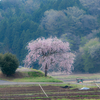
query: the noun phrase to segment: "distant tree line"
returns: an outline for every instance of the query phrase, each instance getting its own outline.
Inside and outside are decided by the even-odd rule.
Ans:
[[[100,33],[100,5],[100,1],[98,0],[70,0],[1,0],[0,3],[0,53],[4,53],[9,52],[16,55],[21,65],[23,65],[22,61],[26,56],[28,52],[25,48],[29,41],[34,40],[40,37],[44,37],[47,38],[51,36],[55,36],[59,38],[63,41],[68,41],[70,44],[71,51],[76,53],[76,57],[74,65],[74,71],[81,72],[92,72],[90,73],[96,72],[100,72],[99,65],[99,55],[97,55],[97,52],[99,52],[99,47],[96,45],[98,44],[99,46]],[[90,42],[92,42],[97,40],[97,44],[91,44],[90,48],[88,50],[88,46],[85,45],[90,45]],[[33,63],[33,66],[36,66],[36,68],[40,68],[39,67],[37,63]],[[91,53],[90,52],[90,51],[96,51]],[[92,54],[94,55],[96,56],[92,56]],[[97,47],[96,48],[96,49],[93,48]]]
[[[42,37],[47,37],[53,35],[62,36],[60,35],[64,33],[61,31],[60,30],[59,35],[57,32],[61,29],[62,30],[64,29],[62,25],[60,29],[59,26],[59,25],[57,26],[58,28],[55,27],[56,34],[52,32],[52,33],[42,28],[41,30],[41,28],[43,21],[45,17],[44,12],[45,14],[47,10],[53,9],[52,12],[54,9],[54,14],[55,12],[55,11],[67,9],[65,8],[75,6],[80,6],[81,5],[79,1],[80,0],[70,0],[72,1],[64,0],[3,0],[1,1],[0,2],[0,48],[1,48],[0,52],[4,53],[9,52],[16,54],[21,64],[22,61],[25,57],[27,53],[27,52],[25,49],[25,47],[29,41],[33,39],[37,39],[39,37],[44,36]],[[62,23],[63,25],[63,22]]]

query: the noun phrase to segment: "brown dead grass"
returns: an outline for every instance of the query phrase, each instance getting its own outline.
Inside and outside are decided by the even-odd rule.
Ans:
[[[8,77],[5,75],[0,71],[0,79],[7,80],[11,80],[17,78],[29,77],[28,76],[28,74],[23,72],[27,72],[32,71],[32,69],[26,68],[18,68],[15,73],[14,75]]]
[[[0,71],[0,79],[3,80],[1,79],[6,80],[11,80],[17,78],[23,78],[24,76],[21,72],[17,72],[13,75],[8,77],[5,75]]]
[[[25,67],[22,68],[18,68],[15,73],[16,74],[12,74],[14,75],[8,77],[5,75],[0,71],[0,79],[7,80],[12,80],[16,78],[19,78],[30,77],[28,74],[28,72],[37,72],[39,71],[34,69],[28,68],[23,68]]]

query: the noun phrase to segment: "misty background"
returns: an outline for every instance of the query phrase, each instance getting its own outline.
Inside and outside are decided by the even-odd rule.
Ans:
[[[51,36],[56,36],[64,41],[68,41],[70,43],[70,47],[72,52],[75,53],[76,56],[74,64],[73,63],[74,68],[73,72],[77,72],[86,73],[86,72],[91,73],[96,73],[100,72],[100,0],[1,0],[0,3],[0,53],[3,53],[10,52],[16,55],[19,61],[20,61],[20,65],[23,65],[23,62],[22,62],[25,58],[27,54],[27,50],[25,48],[28,42],[34,39],[34,40],[40,37],[44,37],[47,38]],[[34,68],[38,69],[39,67],[37,63],[38,62],[34,63],[33,64]]]

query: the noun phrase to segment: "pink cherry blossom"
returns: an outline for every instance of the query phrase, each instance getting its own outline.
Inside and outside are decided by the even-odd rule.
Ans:
[[[53,38],[51,37],[46,39],[44,38],[39,38],[34,41],[33,40],[28,43],[27,47],[28,51],[28,56],[27,54],[25,61],[24,59],[25,67],[31,66],[29,65],[33,63],[31,62],[36,62],[34,61],[38,60],[40,65],[41,65],[41,69],[40,67],[41,70],[45,70],[46,64],[49,71],[50,69],[52,70],[56,68],[57,66],[57,70],[60,71],[61,71],[62,67],[64,70],[64,72],[66,72],[70,73],[71,71],[72,63],[73,65],[75,55],[72,53],[70,51],[69,43],[67,42],[63,42],[59,39],[57,37]]]

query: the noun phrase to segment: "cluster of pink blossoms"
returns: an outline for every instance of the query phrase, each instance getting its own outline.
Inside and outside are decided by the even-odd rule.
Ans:
[[[59,39],[56,37],[54,38],[46,38],[48,39],[42,38],[38,38],[37,40],[29,42],[27,47],[28,51],[28,55],[27,55],[25,60],[24,61],[26,67],[28,66],[37,60],[38,60],[40,65],[41,65],[41,69],[44,70],[47,63],[47,66],[48,70],[52,69],[53,71],[56,67],[58,71],[61,71],[63,68],[63,71],[67,72],[71,72],[71,67],[73,63],[75,55],[72,53],[70,51],[69,43],[67,42],[63,42]]]

